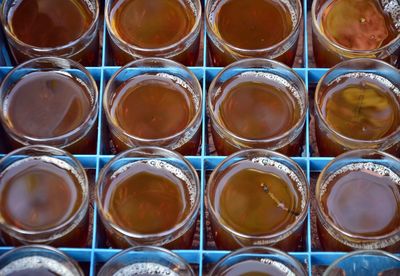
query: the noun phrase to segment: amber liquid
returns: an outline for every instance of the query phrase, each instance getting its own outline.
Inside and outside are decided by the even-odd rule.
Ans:
[[[399,31],[395,27],[391,16],[384,11],[378,0],[332,0],[326,2],[318,15],[318,20],[322,31],[329,40],[342,47],[349,50],[356,50],[371,51],[386,45],[398,36]],[[331,50],[323,46],[314,40],[316,44],[314,47],[316,62],[319,67],[331,67],[340,61],[340,57]]]
[[[213,26],[214,32],[227,43],[238,48],[250,50],[257,50],[271,47],[285,40],[291,33],[294,27],[289,7],[284,4],[280,1],[272,0],[222,0],[218,5],[215,11]],[[211,58],[214,66],[225,66],[235,61],[235,58],[227,51],[222,51],[211,42],[210,44]],[[275,59],[285,63],[290,66],[293,64],[296,48],[296,46]]]
[[[280,78],[274,75],[268,74],[268,77],[259,77],[254,74],[248,75],[240,75],[232,78],[224,83],[221,88],[221,92],[215,100],[214,108],[219,122],[225,129],[239,137],[250,140],[262,140],[274,138],[284,134],[295,126],[300,119],[302,113],[299,101],[286,86],[279,82]],[[213,138],[216,149],[219,155],[229,155],[239,150],[241,145],[236,145],[220,135],[213,126]],[[288,145],[276,150],[288,155],[299,155],[303,143],[302,136],[300,135]],[[279,80],[271,80],[270,77],[277,77]],[[270,148],[275,145],[269,145]]]
[[[216,178],[217,185],[212,191],[210,200],[217,215],[217,220],[235,231],[245,235],[256,236],[272,235],[287,229],[297,222],[302,210],[302,196],[296,187],[296,182],[281,170],[274,166],[261,166],[249,161],[240,161],[229,168]],[[219,249],[232,250],[241,247],[233,237],[213,220],[212,224],[215,235],[215,241]],[[301,242],[301,233],[296,233],[288,238],[281,243],[273,245],[288,251],[295,250]],[[244,244],[247,246],[252,244]]]
[[[25,136],[40,139],[49,139],[68,134],[81,126],[88,119],[91,109],[91,104],[92,100],[87,87],[83,85],[81,81],[69,75],[59,72],[33,72],[20,79],[12,88],[5,100],[4,105],[5,112],[7,119],[15,131]],[[96,133],[94,131],[87,133],[87,136],[66,147],[66,150],[76,153],[89,153],[95,151]],[[21,146],[17,141],[11,141],[11,145],[14,149]]]
[[[82,37],[89,29],[94,19],[92,13],[83,0],[65,0],[61,1],[47,0],[20,0],[10,9],[8,17],[10,29],[14,36],[24,43],[34,47],[47,48],[54,48],[66,45]],[[97,61],[98,50],[97,40],[80,53],[74,54],[69,57],[85,65],[96,65]],[[26,56],[21,52],[16,49],[12,48],[16,61],[20,63],[31,58]]]
[[[290,272],[292,271],[281,263],[269,259],[265,259],[266,262],[261,261],[249,260],[240,262],[229,267],[219,275],[224,276],[238,276],[236,275],[245,276],[284,276],[288,275],[289,270]]]
[[[193,119],[197,111],[193,96],[191,91],[167,77],[154,75],[141,75],[128,80],[119,87],[112,100],[111,107],[111,115],[115,123],[126,132],[131,135],[143,139],[160,139],[169,137],[177,134],[185,129]],[[188,141],[186,141],[175,150],[185,155],[196,155],[200,141],[200,135],[195,135]],[[114,136],[113,140],[117,150],[120,151],[130,148],[129,144],[125,144]]]
[[[196,18],[195,13],[186,1],[182,0],[115,0],[110,13],[112,27],[120,39],[126,43],[144,49],[157,49],[167,47],[178,43],[190,33],[195,24]],[[196,63],[198,54],[198,40],[192,47],[177,56],[171,58],[186,65],[193,65]],[[124,65],[134,58],[125,53],[115,45],[113,45],[112,51],[116,65]]]
[[[382,166],[369,168],[366,162],[363,167],[357,166],[354,164],[348,165],[342,168],[343,173],[339,174],[333,178],[331,182],[324,184],[326,190],[320,197],[320,199],[323,211],[336,227],[355,237],[354,243],[357,244],[357,237],[364,239],[378,237],[387,235],[399,229],[400,213],[400,190],[394,179],[387,174],[382,176],[380,173],[383,169],[390,170]],[[332,251],[348,251],[353,248],[343,244],[333,237],[319,225],[319,229],[321,242],[325,250]],[[399,251],[400,245],[398,241],[396,245],[386,249]],[[396,175],[392,172],[395,178],[399,181],[400,177]],[[385,249],[385,245],[381,248]]]
[[[321,95],[319,102],[319,106],[323,117],[331,129],[346,137],[357,140],[370,141],[378,140],[387,137],[399,129],[400,125],[400,98],[395,94],[398,89],[386,79],[374,74],[366,73],[350,73],[334,80]],[[316,130],[318,146],[321,155],[326,156],[335,156],[345,151],[346,147],[335,140],[320,128],[318,121]],[[388,152],[399,155],[400,142],[397,143],[389,148]]]
[[[187,217],[191,209],[190,196],[186,188],[188,184],[167,169],[161,169],[147,163],[138,162],[126,166],[119,170],[120,172],[113,175],[106,189],[106,193],[103,198],[104,209],[108,217],[113,223],[126,231],[138,234],[155,234],[167,231],[173,228]],[[165,246],[169,247],[182,246],[182,248],[191,248],[193,235],[189,240],[185,235]],[[129,246],[123,238],[119,238],[117,234],[109,233],[109,239],[113,245],[124,248]]]
[[[30,158],[18,161],[6,169],[0,176],[0,212],[2,221],[8,225],[26,231],[44,231],[53,229],[69,221],[76,213],[83,200],[83,192],[81,184],[72,169],[67,169],[68,164],[57,159],[51,160],[51,157],[44,158]],[[82,246],[86,241],[87,233],[87,229],[81,229],[78,227],[70,232],[54,241],[49,243],[54,246]],[[21,243],[15,238],[4,233],[3,238],[6,242],[6,245],[20,245]]]

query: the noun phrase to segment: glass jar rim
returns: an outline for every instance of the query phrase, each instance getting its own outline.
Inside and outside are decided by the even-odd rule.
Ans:
[[[141,246],[137,246],[131,247],[120,252],[115,255],[105,263],[103,267],[99,271],[98,275],[105,275],[105,272],[103,272],[107,266],[107,265],[111,264],[115,261],[118,261],[119,258],[126,255],[132,252],[143,252],[150,251],[163,253],[175,259],[186,267],[183,267],[188,270],[190,275],[195,275],[193,270],[190,265],[186,262],[187,261],[174,252],[164,248],[160,247],[146,245],[146,246],[142,245]]]
[[[296,273],[300,272],[304,276],[308,275],[307,274],[302,265],[293,257],[288,254],[287,253],[275,248],[264,246],[250,246],[248,247],[244,247],[237,250],[233,251],[225,256],[216,263],[209,274],[211,276],[217,275],[218,270],[223,264],[226,261],[233,257],[235,257],[241,255],[252,254],[252,250],[257,250],[264,251],[264,253],[259,253],[262,254],[271,254],[271,253],[265,253],[267,252],[271,252],[282,257],[291,262],[291,264],[297,269]],[[296,275],[299,276],[301,275]]]
[[[100,13],[99,0],[95,0],[95,8],[94,17],[92,22],[87,30],[79,37],[71,41],[66,44],[54,47],[40,47],[28,44],[19,39],[14,33],[10,30],[8,22],[6,19],[9,14],[4,14],[5,10],[5,5],[8,0],[4,0],[1,5],[0,20],[1,21],[5,31],[8,36],[12,37],[14,41],[15,41],[20,45],[27,48],[31,48],[38,52],[45,54],[49,52],[55,51],[59,51],[65,49],[71,48],[78,44],[82,38],[86,37],[96,29],[99,19]]]
[[[83,195],[82,201],[78,209],[66,220],[60,224],[54,227],[48,229],[42,230],[26,230],[10,225],[7,223],[2,223],[1,227],[5,229],[6,232],[10,232],[10,231],[25,235],[34,235],[51,234],[51,233],[65,228],[69,225],[74,221],[78,219],[80,221],[85,217],[81,214],[85,214],[88,209],[89,199],[89,189],[88,178],[86,173],[81,163],[71,154],[62,149],[44,145],[30,145],[15,150],[9,153],[0,159],[0,166],[6,160],[15,156],[21,156],[26,157],[30,156],[28,154],[19,154],[24,151],[29,150],[42,153],[42,155],[48,153],[52,154],[57,153],[51,157],[57,159],[58,155],[63,155],[72,161],[77,168],[76,172],[82,175],[82,191]],[[40,240],[45,241],[49,239],[54,239],[52,237],[45,239]],[[68,233],[70,230],[68,228]]]
[[[400,134],[400,126],[390,134],[382,138],[374,140],[363,140],[351,138],[344,135],[332,128],[323,115],[319,103],[319,94],[322,93],[321,89],[322,83],[332,72],[343,66],[354,64],[358,62],[368,61],[368,62],[381,65],[395,72],[400,76],[400,72],[393,66],[381,60],[368,58],[355,58],[349,60],[343,61],[328,70],[321,78],[318,83],[315,91],[314,100],[314,107],[316,111],[319,118],[320,118],[323,125],[326,128],[336,136],[345,141],[356,144],[360,145],[373,145],[377,143],[383,143],[391,139]],[[378,72],[373,73],[381,76]],[[344,71],[342,75],[348,73]]]
[[[73,60],[50,56],[46,57],[40,57],[29,60],[12,69],[4,78],[0,85],[0,92],[5,93],[4,86],[6,82],[14,73],[23,68],[37,62],[49,62],[57,64],[58,68],[54,66],[47,68],[45,72],[57,71],[67,69],[62,67],[66,64],[70,64],[82,72],[87,77],[91,87],[87,87],[93,94],[90,112],[88,114],[83,122],[76,128],[64,134],[55,137],[39,138],[26,135],[17,131],[6,118],[4,107],[2,104],[0,107],[0,118],[3,123],[4,128],[11,134],[11,136],[21,144],[25,146],[32,144],[45,144],[64,140],[72,136],[76,135],[81,131],[87,127],[90,122],[97,119],[98,111],[98,105],[99,95],[96,83],[89,71],[83,66]],[[84,137],[84,136],[90,129],[89,127],[85,132],[76,139],[60,146],[60,147],[65,148],[78,141]],[[38,68],[33,65],[33,69]]]
[[[373,236],[363,236],[349,233],[349,232],[337,226],[330,218],[323,209],[321,204],[320,197],[318,193],[321,185],[325,182],[324,179],[327,172],[329,168],[337,162],[342,160],[349,159],[352,155],[356,154],[361,156],[365,154],[372,155],[378,155],[383,157],[388,158],[400,164],[400,159],[388,153],[381,151],[373,149],[359,149],[346,152],[339,155],[328,163],[324,168],[319,175],[316,185],[315,193],[316,209],[318,217],[324,222],[331,227],[337,232],[346,237],[351,238],[360,239],[364,241],[375,241],[377,242],[386,240],[389,238],[400,234],[400,226],[395,229],[389,233],[381,235]]]
[[[209,212],[215,217],[220,217],[213,206],[211,196],[210,198],[211,190],[211,186],[209,183],[215,182],[215,178],[221,168],[228,162],[237,158],[244,154],[255,153],[261,153],[265,156],[269,158],[273,157],[277,157],[284,160],[293,166],[299,172],[296,172],[292,169],[288,168],[300,178],[302,184],[305,192],[305,205],[302,209],[300,214],[293,223],[289,225],[286,229],[280,231],[273,234],[265,235],[250,235],[241,233],[235,230],[231,227],[221,222],[219,224],[224,230],[237,236],[241,238],[248,239],[255,239],[259,240],[264,239],[272,239],[277,238],[281,236],[278,240],[282,240],[286,237],[282,237],[282,236],[295,230],[306,218],[308,214],[308,208],[310,204],[310,194],[308,182],[303,170],[295,161],[288,157],[280,153],[274,151],[263,149],[248,149],[239,151],[225,158],[213,171],[210,176],[205,192],[205,201],[207,205]],[[277,161],[278,163],[282,162]]]
[[[302,79],[293,69],[278,61],[261,58],[249,58],[247,59],[243,59],[235,62],[222,69],[212,81],[208,89],[207,102],[209,113],[211,119],[220,130],[237,140],[244,144],[249,143],[269,143],[281,140],[288,136],[296,130],[300,128],[304,123],[306,118],[308,107],[308,98],[304,81]],[[271,64],[278,67],[278,68],[286,70],[292,74],[299,82],[301,87],[296,91],[304,92],[304,109],[300,117],[296,123],[290,129],[283,133],[277,136],[265,139],[249,139],[241,137],[232,132],[219,122],[217,114],[215,113],[214,106],[212,102],[213,100],[211,91],[215,89],[217,81],[224,73],[237,67],[241,68],[244,63],[250,63],[252,62],[262,62],[266,64]],[[252,68],[242,68],[246,71],[256,71],[261,68],[254,67]],[[279,145],[279,147],[284,146],[291,143],[293,141],[289,141],[283,145]],[[272,147],[271,150],[275,150]],[[296,138],[294,137],[292,140]]]
[[[142,147],[132,148],[120,153],[111,159],[101,170],[96,186],[96,201],[99,212],[105,221],[112,226],[113,229],[122,234],[128,237],[136,239],[148,239],[164,237],[172,234],[180,230],[185,228],[192,219],[197,216],[200,206],[200,183],[195,169],[191,163],[183,156],[177,152],[164,148],[152,146],[144,146]],[[110,169],[114,162],[122,159],[131,154],[138,152],[145,152],[148,151],[154,151],[161,154],[172,156],[183,163],[193,175],[194,184],[196,187],[196,195],[195,200],[189,212],[184,219],[170,229],[161,232],[149,234],[141,234],[136,232],[132,232],[123,228],[116,224],[105,215],[107,213],[104,208],[103,199],[103,194],[101,190],[101,185],[105,180],[107,171]],[[146,159],[158,159],[159,157],[152,158],[150,157],[143,157]],[[134,163],[138,161],[133,161],[130,163]],[[174,240],[178,238],[177,236]]]
[[[116,31],[112,28],[111,17],[110,10],[111,12],[111,0],[106,0],[105,9],[105,14],[104,18],[106,23],[106,26],[111,38],[121,42],[130,49],[134,51],[137,51],[145,53],[162,52],[168,52],[173,49],[177,47],[181,44],[190,39],[196,34],[196,29],[198,29],[202,20],[202,6],[200,0],[194,0],[198,6],[200,10],[197,10],[197,14],[195,14],[196,18],[195,22],[191,30],[182,38],[178,41],[170,45],[162,47],[156,48],[144,48],[128,43],[119,36]]]
[[[399,48],[400,46],[400,31],[397,36],[390,41],[384,45],[376,49],[372,50],[352,50],[340,45],[333,41],[329,39],[321,29],[319,24],[318,24],[316,8],[317,8],[317,0],[316,0],[312,2],[311,10],[312,22],[313,28],[316,34],[323,39],[325,43],[328,43],[341,52],[346,54],[349,55],[354,54],[359,56],[364,55],[365,57],[378,54],[386,49],[387,49],[393,46],[394,44],[399,43]]]
[[[241,53],[248,56],[259,53],[271,51],[284,45],[291,39],[295,36],[297,31],[300,27],[302,23],[303,19],[303,15],[302,6],[300,0],[296,0],[296,9],[295,9],[298,14],[298,19],[296,23],[293,27],[291,33],[285,38],[279,42],[271,46],[263,48],[257,49],[246,49],[235,46],[228,42],[219,35],[216,34],[214,30],[210,21],[210,12],[213,7],[211,5],[211,1],[208,0],[206,4],[205,11],[205,18],[207,29],[207,31],[219,40],[225,45],[232,50],[236,52]],[[274,56],[269,57],[274,58],[278,57],[281,53],[279,53]]]
[[[129,63],[122,67],[115,73],[113,75],[108,82],[104,90],[103,97],[103,107],[107,120],[117,131],[120,134],[131,139],[145,143],[149,143],[160,142],[167,140],[173,139],[182,135],[189,129],[194,127],[198,122],[202,115],[203,103],[203,92],[199,82],[197,78],[191,70],[187,67],[177,62],[168,59],[152,57],[153,58],[146,58],[135,60]],[[111,91],[111,84],[116,80],[117,76],[125,70],[132,68],[139,68],[139,63],[147,62],[164,64],[171,65],[168,67],[160,65],[153,68],[169,68],[176,67],[184,71],[193,79],[195,83],[195,87],[191,87],[196,91],[199,92],[199,106],[190,122],[185,126],[185,128],[176,133],[166,137],[151,139],[144,138],[133,135],[124,130],[118,123],[116,123],[111,114],[110,109],[112,105],[110,101],[110,94],[114,93],[114,91]],[[181,79],[187,83],[187,81],[179,77]]]

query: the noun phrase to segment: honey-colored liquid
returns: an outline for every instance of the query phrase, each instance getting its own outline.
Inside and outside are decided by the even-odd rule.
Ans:
[[[390,81],[375,74],[362,73],[351,73],[340,77],[334,80],[322,94],[322,99],[319,103],[322,114],[331,129],[346,137],[357,140],[370,141],[382,139],[388,136],[398,130],[400,126],[400,97],[396,94],[399,89],[394,86]],[[317,139],[321,155],[334,156],[340,153],[334,141],[331,142],[327,141],[328,137],[317,128]]]
[[[53,48],[66,45],[82,37],[88,30],[93,22],[94,17],[87,4],[82,0],[65,0],[61,1],[47,0],[17,0],[9,11],[8,17],[10,29],[14,36],[24,43],[34,47],[49,48]],[[86,65],[95,65],[97,58],[97,43],[93,43],[88,49],[79,54],[70,56],[71,58]],[[16,49],[13,52],[18,63],[30,58],[25,56]]]
[[[382,170],[389,170],[388,168],[378,165],[370,167],[366,162],[363,166],[355,164],[348,165],[342,168],[343,173],[337,175],[329,182],[324,185],[326,187],[320,198],[324,212],[334,224],[338,228],[355,237],[369,238],[378,237],[390,234],[399,229],[400,213],[400,193],[398,185],[400,178],[391,171],[392,175],[387,174],[381,175]],[[321,242],[326,250],[333,251],[340,251],[342,248],[335,247],[336,238],[326,235],[322,235]]]
[[[373,50],[385,45],[396,37],[398,33],[391,18],[382,8],[380,4],[377,0],[333,0],[326,6],[321,15],[321,22],[322,30],[329,39],[343,47],[353,50]]]
[[[81,126],[87,119],[91,111],[91,98],[87,87],[83,85],[81,81],[70,75],[59,72],[33,72],[20,79],[12,88],[5,100],[4,105],[5,113],[8,120],[16,132],[26,136],[39,139],[54,138],[67,134]],[[82,147],[76,146],[71,147],[75,152],[73,153],[87,152],[88,146],[94,149],[95,145],[94,141],[96,137],[89,137],[80,142],[84,144]]]
[[[191,207],[190,197],[186,188],[188,184],[167,169],[161,169],[147,163],[138,162],[126,166],[121,169],[113,176],[108,185],[106,194],[103,198],[104,209],[109,219],[115,224],[126,231],[139,234],[154,234],[163,232],[171,229],[185,219],[190,211]],[[111,237],[112,241],[116,237]],[[118,240],[113,242],[117,244]]]
[[[145,49],[157,49],[167,47],[177,43],[186,37],[190,33],[196,22],[196,16],[195,12],[189,4],[189,1],[181,0],[119,0],[114,2],[110,13],[112,28],[121,40],[131,45]],[[181,55],[172,58],[186,65],[193,65],[196,61],[198,53],[198,44]],[[118,65],[125,65],[129,60],[122,51],[114,47],[113,49],[114,59]]]
[[[302,194],[297,190],[295,181],[281,170],[274,166],[261,166],[249,161],[240,161],[219,175],[215,181],[219,184],[212,193],[211,200],[214,209],[221,223],[236,231],[245,235],[258,236],[271,235],[286,230],[295,223],[302,210]],[[215,238],[218,248],[223,249],[232,249],[232,244],[228,233],[214,229],[216,233]],[[301,242],[299,239],[291,241],[297,245]]]
[[[31,231],[44,231],[52,229],[65,223],[76,213],[83,200],[83,192],[81,184],[78,179],[71,169],[67,169],[68,164],[58,160],[52,160],[50,157],[45,160],[41,158],[30,158],[18,161],[5,170],[0,176],[0,212],[2,221],[9,225],[22,230]],[[59,241],[54,241],[55,244],[65,246],[74,244],[78,246],[83,244],[76,244],[76,240],[81,241],[82,237],[86,237],[88,233],[75,233],[72,231],[73,237],[61,237]]]
[[[238,48],[250,50],[255,50],[269,48],[283,41],[292,33],[294,26],[291,10],[292,8],[280,1],[274,0],[225,0],[216,5],[214,12],[212,26],[216,35],[231,45]],[[229,52],[223,52],[211,44],[211,58],[215,66],[225,66],[234,61]],[[282,57],[278,57],[277,59],[288,64],[293,62],[294,53],[287,53]],[[296,48],[289,51],[295,52]]]
[[[126,132],[133,136],[145,139],[158,139],[172,136],[182,131],[187,127],[194,117],[197,111],[193,96],[189,86],[185,87],[179,84],[170,78],[162,76],[152,75],[141,75],[128,80],[119,87],[112,100],[111,115],[116,124]],[[178,151],[187,155],[192,154],[196,154],[199,141],[189,141],[185,144],[190,144],[189,149],[183,145]],[[114,139],[118,151],[127,148],[115,139]],[[198,136],[193,138],[197,140]]]
[[[261,140],[270,139],[282,135],[294,127],[300,119],[302,113],[299,101],[285,85],[274,79],[269,79],[276,75],[268,75],[268,77],[260,77],[255,74],[251,75],[240,75],[232,78],[224,83],[221,88],[221,94],[218,95],[215,101],[214,108],[220,124],[232,133],[242,138],[253,140]],[[226,141],[215,133],[214,138],[214,142],[217,150],[220,155],[228,155],[234,152]],[[294,155],[299,152],[301,141],[295,141],[293,149],[289,154]]]
[[[288,275],[288,272],[291,272],[289,268],[278,262],[272,260],[266,259],[266,262],[251,260],[243,261],[233,265],[229,267],[221,273],[221,276],[238,276],[236,275],[245,276],[284,276]]]

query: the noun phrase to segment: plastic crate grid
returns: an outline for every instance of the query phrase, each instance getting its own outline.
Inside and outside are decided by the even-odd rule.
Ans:
[[[204,194],[207,178],[211,172],[225,157],[216,155],[213,148],[212,139],[209,134],[209,121],[206,110],[206,97],[208,86],[222,68],[211,67],[207,58],[208,54],[207,49],[205,23],[202,36],[203,51],[200,55],[197,66],[190,68],[194,73],[202,86],[203,92],[203,102],[202,143],[197,156],[186,156],[198,172],[201,182],[201,198],[204,199]],[[107,244],[100,225],[94,200],[94,194],[89,208],[91,225],[89,229],[90,235],[86,248],[61,248],[61,250],[79,262],[86,275],[96,275],[102,265],[122,249],[110,248]],[[173,250],[191,264],[197,275],[206,275],[212,266],[229,252],[217,250],[213,244],[209,225],[206,214],[206,209],[202,200],[195,238],[192,249],[188,250]],[[321,275],[328,265],[346,253],[340,252],[325,252],[321,249],[316,231],[314,205],[311,198],[311,205],[308,211],[306,236],[304,238],[304,244],[298,251],[289,253],[303,264],[309,275]],[[314,68],[312,53],[309,8],[311,1],[303,0],[303,28],[299,42],[299,52],[296,57],[295,64],[295,70],[304,81],[308,91],[311,104],[316,83],[328,69],[324,68]],[[97,149],[90,155],[75,155],[87,171],[92,189],[95,184],[101,169],[113,156],[110,152],[106,121],[100,104],[99,109]],[[306,174],[310,185],[312,198],[317,177],[320,172],[332,158],[317,156],[313,134],[312,108],[307,112],[306,127],[306,135],[302,156],[292,158],[302,167]],[[101,60],[98,67],[87,67],[97,83],[101,100],[106,83],[119,68],[111,64],[109,55],[106,25],[103,19],[100,28]],[[13,68],[7,46],[3,34],[0,41],[1,52],[0,59],[0,81]],[[0,132],[0,158],[6,154],[1,141],[4,134]],[[0,255],[8,251],[13,247],[0,246]],[[208,0],[201,0],[205,3]]]

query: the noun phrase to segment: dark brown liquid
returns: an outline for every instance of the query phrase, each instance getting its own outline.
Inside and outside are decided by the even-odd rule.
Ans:
[[[320,198],[322,206],[324,212],[333,223],[337,227],[350,235],[363,239],[377,237],[387,235],[399,228],[400,214],[400,193],[399,188],[394,179],[386,175],[379,174],[377,170],[366,169],[367,165],[366,163],[363,168],[354,169],[354,164],[343,167],[343,172],[332,179],[327,185],[326,190]],[[326,250],[338,251],[341,248],[334,248],[330,247],[330,238],[324,235],[321,241]]]
[[[91,101],[88,89],[77,78],[58,72],[33,72],[20,79],[12,88],[5,100],[4,107],[7,118],[15,131],[25,136],[41,139],[52,138],[58,137],[67,134],[81,126],[87,119],[91,111]],[[80,149],[75,149],[79,152],[85,152],[85,146]]]
[[[357,75],[351,75],[343,76],[331,82],[331,85],[323,92],[319,101],[319,106],[323,116],[331,129],[346,137],[353,139],[367,141],[372,141],[382,139],[390,135],[399,129],[400,125],[400,100],[396,98],[395,87],[390,83],[391,87],[382,81],[390,82],[388,80],[373,74],[363,73],[357,73]],[[321,155],[328,156],[335,156],[341,152],[340,145],[335,145],[336,141],[329,141],[329,137],[317,127],[317,138],[319,148]]]
[[[89,29],[95,18],[87,5],[83,0],[65,0],[61,1],[47,0],[18,0],[9,11],[8,17],[10,29],[14,36],[27,45],[35,47],[48,48],[53,48],[66,45],[81,38]],[[95,65],[97,60],[98,40],[95,41],[88,46],[86,50],[76,54],[72,54],[71,58],[86,65]],[[33,57],[26,56],[17,49],[12,48],[14,54],[16,59],[19,63]]]
[[[236,275],[245,276],[283,276],[288,275],[289,270],[285,265],[285,270],[279,266],[284,266],[284,265],[278,262],[267,259],[268,263],[260,261],[250,260],[240,262],[229,267],[221,273],[221,276],[238,276]]]
[[[33,268],[31,269],[26,269],[13,272],[9,274],[6,275],[8,276],[58,276],[59,274],[54,273],[51,271],[45,268]]]
[[[291,33],[294,27],[290,11],[288,7],[280,1],[272,0],[225,0],[218,4],[215,10],[213,26],[214,32],[225,41],[231,45],[238,48],[252,50],[262,49],[274,46],[287,38]],[[222,52],[212,45],[211,52],[214,66],[226,66],[233,61],[229,53]],[[282,62],[293,63],[293,53],[288,53],[286,57],[278,57]]]
[[[110,13],[112,27],[116,33],[124,42],[137,47],[145,49],[157,49],[170,46],[182,40],[190,33],[196,22],[196,17],[194,12],[187,1],[181,0],[119,0],[114,2],[113,6]],[[198,41],[195,41],[197,45],[180,55],[172,58],[186,65],[194,65],[197,59],[198,51]],[[125,57],[123,53],[119,51],[114,46],[114,59],[118,65],[123,65],[133,58]]]
[[[112,100],[111,115],[117,124],[126,132],[133,136],[144,139],[158,139],[172,136],[182,131],[187,127],[194,117],[196,113],[196,107],[191,92],[186,88],[178,84],[169,78],[153,75],[142,75],[130,79],[121,85],[116,92]],[[194,143],[190,141],[188,143],[197,145],[190,147],[189,151],[182,146],[182,150],[176,149],[184,154],[196,154],[198,142]],[[119,144],[122,144],[115,139],[114,140],[118,150],[122,150],[127,147]]]
[[[220,222],[225,225],[234,230],[245,235],[258,236],[271,235],[283,231],[295,223],[302,210],[301,203],[302,196],[296,187],[296,182],[281,170],[274,166],[261,166],[249,161],[240,161],[229,168],[216,178],[217,186],[212,190],[211,202]],[[218,248],[223,249],[231,249],[228,233],[221,231],[214,231],[217,233],[215,237]],[[293,242],[299,244],[299,240]]]
[[[291,91],[281,83],[277,81],[262,77],[248,76],[237,76],[225,82],[221,88],[221,93],[215,100],[215,112],[221,125],[237,136],[245,139],[256,140],[270,139],[284,134],[295,126],[301,118],[301,110],[298,100],[293,96]],[[217,150],[220,155],[228,155],[233,153],[226,141],[221,137],[214,135],[214,142]],[[300,150],[300,146],[297,147],[291,154],[295,154]]]
[[[116,174],[107,186],[107,191],[102,200],[104,205],[104,209],[108,217],[118,226],[127,231],[139,234],[154,234],[163,232],[171,229],[185,219],[190,211],[191,205],[189,195],[186,187],[188,184],[166,169],[161,169],[145,163],[136,163],[126,168],[122,173]]]
[[[66,162],[61,165],[53,162],[64,162],[59,160],[45,160],[41,158],[29,158],[15,163],[4,171],[0,176],[0,211],[2,219],[7,224],[22,230],[31,231],[44,231],[53,229],[68,222],[76,213],[81,205],[83,200],[83,192],[82,187],[77,178],[72,171],[60,166],[68,166]],[[65,239],[63,242],[68,243]],[[79,239],[82,237],[74,237]],[[58,241],[53,241],[59,244]]]

